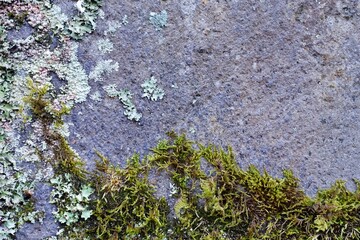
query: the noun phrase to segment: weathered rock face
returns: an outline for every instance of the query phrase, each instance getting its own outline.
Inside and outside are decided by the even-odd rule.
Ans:
[[[203,0],[157,1],[106,0],[102,9],[105,13],[104,18],[98,20],[96,31],[80,42],[79,58],[89,75],[100,60],[112,60],[119,65],[118,70],[108,73],[102,81],[91,81],[91,96],[98,92],[102,99],[89,97],[87,102],[77,105],[67,120],[70,125],[70,144],[88,164],[89,168],[94,167],[95,149],[105,155],[114,163],[123,164],[135,151],[145,155],[168,131],[173,129],[205,144],[212,143],[223,146],[231,145],[242,168],[252,164],[280,177],[283,168],[292,168],[307,193],[313,195],[318,188],[328,187],[338,178],[351,182],[352,178],[360,178],[360,4],[356,1],[335,0],[311,1],[246,0],[220,1]],[[139,122],[130,121],[123,114],[124,109],[120,101],[107,96],[102,87],[115,83],[118,88],[131,90],[133,101],[142,118]],[[165,98],[156,102],[143,98],[141,84],[152,76],[156,77],[160,86],[165,90]],[[150,12],[159,12],[166,9],[168,16],[166,27],[158,29],[149,22]],[[29,238],[34,229],[27,225],[19,234],[17,239],[41,239],[44,234],[39,232],[38,238]],[[98,41],[107,38],[113,45],[113,50],[105,53],[99,50]],[[126,15],[128,19],[112,34],[105,33]],[[69,15],[74,13],[72,2],[61,5]],[[56,233],[56,227],[47,222],[51,233]],[[40,194],[50,189],[39,189]]]
[[[189,133],[189,137],[199,140],[205,144],[211,141],[223,146],[232,145],[241,166],[253,164],[279,176],[282,168],[291,168],[301,180],[306,191],[313,195],[317,188],[329,186],[337,177],[348,181],[355,177],[359,178],[360,120],[359,77],[360,73],[359,24],[360,5],[354,1],[300,1],[289,3],[282,1],[158,1],[104,1],[105,19],[99,20],[97,31],[81,43],[80,57],[89,72],[100,59],[112,59],[119,63],[119,70],[108,75],[104,81],[92,83],[93,91],[102,91],[102,86],[112,83],[132,91],[135,104],[143,116],[139,123],[129,121],[122,113],[123,109],[119,101],[104,96],[101,102],[91,101],[77,106],[70,119],[73,123],[71,141],[81,156],[91,161],[95,158],[93,149],[97,149],[114,161],[122,162],[134,152],[144,153],[170,130]],[[156,77],[167,94],[160,102],[151,102],[141,97],[141,84],[152,75]],[[159,31],[149,23],[149,12],[168,11],[168,25]],[[103,36],[109,22],[121,19],[126,15],[129,23],[111,36]],[[107,54],[100,54],[95,42],[104,37],[109,39],[114,45],[114,50]]]

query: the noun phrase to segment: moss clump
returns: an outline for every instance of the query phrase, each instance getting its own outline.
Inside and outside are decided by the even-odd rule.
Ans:
[[[59,234],[60,237],[68,236],[72,239],[84,239],[84,233],[78,230],[82,228],[83,220],[88,220],[93,212],[89,209],[90,195],[94,192],[87,180],[87,173],[84,168],[84,163],[79,157],[71,148],[64,136],[49,126],[61,126],[63,123],[63,116],[69,113],[69,109],[64,105],[61,109],[57,110],[53,108],[51,95],[49,92],[49,86],[37,84],[30,79],[28,79],[29,94],[23,99],[26,106],[29,106],[32,116],[39,120],[42,126],[42,136],[44,140],[49,148],[50,154],[45,154],[38,150],[41,159],[50,163],[54,171],[54,175],[50,182],[53,187],[50,202],[56,205],[57,209],[54,213],[55,217],[60,223],[64,225]]]
[[[94,175],[94,184],[98,199],[94,201],[94,207],[93,222],[95,223],[89,230],[89,234],[99,239],[165,239],[168,226],[167,215],[169,212],[168,206],[164,198],[158,199],[154,197],[154,187],[149,184],[148,177],[150,167],[146,162],[140,163],[139,156],[136,155],[128,160],[126,168],[122,169],[111,165],[103,156],[99,155],[101,159],[97,164],[97,169]]]
[[[49,85],[46,84],[44,85],[37,84],[30,78],[27,79],[27,84],[29,91],[28,95],[23,98],[25,104],[29,105],[32,114],[35,118],[40,119],[44,126],[46,128],[50,127],[51,123],[55,123],[55,124],[59,125],[63,124],[62,117],[70,112],[70,109],[64,105],[62,106],[60,110],[55,110],[52,106],[52,99],[49,93]],[[48,133],[48,128],[47,131]]]
[[[58,180],[54,183],[63,198],[62,189],[69,189],[58,182],[65,182],[71,185],[70,193],[78,200],[81,207],[67,201],[55,201],[58,207],[58,218],[64,225],[65,235],[72,239],[200,239],[208,240],[215,239],[360,239],[360,184],[356,181],[357,189],[354,193],[345,188],[344,182],[338,181],[329,189],[319,191],[315,198],[307,197],[299,186],[299,182],[289,170],[284,170],[284,178],[273,178],[265,170],[263,174],[253,166],[246,170],[241,169],[237,164],[231,149],[224,150],[211,145],[205,146],[189,141],[184,135],[178,136],[174,133],[169,133],[169,139],[159,143],[143,161],[136,155],[128,160],[126,167],[122,169],[110,164],[106,158],[99,154],[100,159],[94,172],[88,175],[83,167],[83,163],[62,136],[45,129],[45,137],[53,152],[53,166]],[[55,112],[49,111],[49,101],[45,89],[33,87],[32,94],[26,99],[35,115],[46,123],[61,122],[61,116],[67,111]],[[155,187],[149,181],[149,171],[168,171],[176,190],[174,207],[169,205],[165,198],[158,199],[155,195]],[[202,161],[207,163],[211,171],[205,172],[201,167]],[[81,202],[78,198],[86,188],[86,201]],[[171,207],[175,217],[170,219]],[[95,193],[91,195],[93,187]]]
[[[182,136],[171,133],[169,140],[160,142],[153,150],[153,154],[148,156],[142,162],[137,155],[127,161],[127,166],[123,169],[111,165],[107,159],[100,155],[101,160],[97,164],[97,169],[88,180],[96,190],[92,206],[93,214],[88,222],[84,231],[89,238],[106,239],[268,239],[359,239],[360,227],[359,213],[360,209],[360,185],[355,193],[346,189],[343,182],[338,182],[329,189],[320,191],[314,199],[308,198],[299,187],[298,181],[289,170],[285,170],[283,178],[274,178],[265,172],[261,174],[253,165],[245,172],[236,163],[230,147],[227,151],[213,146],[196,145]],[[158,199],[154,196],[155,187],[148,181],[149,170],[167,170],[177,190],[175,205],[170,207],[164,198]],[[206,161],[212,169],[208,174],[200,168],[201,161]],[[174,211],[175,218],[170,220],[169,209]]]
[[[178,218],[175,227],[178,236],[183,236],[184,239],[207,239],[202,236],[207,236],[211,239],[220,239],[216,237],[210,237],[218,234],[229,239],[358,239],[360,235],[360,221],[358,217],[360,212],[360,188],[359,184],[356,192],[351,192],[346,189],[343,182],[337,182],[330,189],[319,191],[316,198],[312,199],[305,195],[299,187],[298,181],[289,170],[284,171],[284,178],[280,179],[271,177],[266,171],[262,175],[253,165],[246,171],[241,169],[237,164],[230,148],[226,151],[215,147],[198,145],[195,149],[193,144],[184,137],[171,134],[170,141],[162,142],[154,149],[154,153],[150,158],[152,163],[169,171],[174,182],[180,190],[175,208]],[[209,163],[213,170],[207,175],[199,168],[201,159]]]
[[[42,126],[42,133],[46,143],[49,145],[52,152],[52,159],[50,160],[57,175],[60,174],[70,173],[80,180],[84,180],[86,176],[86,172],[83,167],[84,163],[79,157],[71,148],[64,136],[49,127],[53,125],[60,127],[63,123],[63,116],[69,113],[70,109],[64,105],[58,110],[53,108],[51,95],[49,93],[49,89],[48,85],[42,85],[36,84],[30,79],[28,79],[29,94],[23,99],[25,104],[29,106],[33,116],[41,122]],[[41,158],[44,159],[43,155]]]

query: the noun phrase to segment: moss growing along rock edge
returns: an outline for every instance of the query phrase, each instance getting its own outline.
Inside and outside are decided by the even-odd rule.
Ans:
[[[62,135],[45,127],[54,123],[62,124],[61,117],[69,112],[65,110],[55,111],[47,107],[52,97],[46,93],[46,87],[35,86],[29,79],[30,95],[23,100],[29,104],[34,116],[43,123],[45,138],[53,153],[48,161],[52,164],[55,174],[50,182],[54,188],[51,202],[57,206],[56,219],[60,222],[62,227],[58,237],[62,239],[358,239],[360,235],[360,182],[355,180],[358,189],[354,192],[347,190],[343,181],[337,181],[330,189],[320,190],[314,199],[306,196],[299,186],[299,180],[295,178],[290,170],[285,170],[282,178],[274,178],[266,172],[262,173],[252,165],[246,170],[241,169],[237,164],[231,148],[225,150],[212,145],[206,146],[189,140],[183,135],[178,135],[173,132],[168,133],[168,139],[160,142],[152,149],[152,153],[141,159],[137,154],[128,160],[125,169],[115,165],[99,153],[96,170],[90,173],[84,170],[85,163],[75,154]],[[154,172],[161,174],[167,173],[170,177],[173,190],[169,195],[161,198],[156,196],[156,186],[150,181],[149,175]],[[169,198],[175,199],[175,204],[170,207]],[[207,171],[201,166],[205,163],[208,167]]]
[[[360,197],[359,182],[355,192],[348,191],[340,180],[330,189],[320,191],[315,198],[309,198],[299,189],[298,181],[290,171],[284,171],[284,179],[274,178],[252,167],[245,171],[239,168],[230,148],[226,151],[214,146],[206,146],[190,141],[185,137],[170,133],[169,139],[161,142],[153,149],[153,153],[141,159],[136,155],[128,160],[127,166],[122,169],[113,165],[100,153],[96,171],[89,173],[85,171],[83,162],[71,148],[65,137],[58,130],[63,125],[62,116],[70,111],[69,106],[61,100],[56,109],[50,102],[54,100],[49,93],[49,85],[43,84],[42,78],[38,77],[37,81],[28,81],[29,92],[24,100],[29,106],[33,120],[40,122],[41,133],[48,152],[37,149],[40,160],[50,163],[54,170],[54,176],[48,181],[54,188],[50,201],[58,207],[54,215],[62,227],[57,236],[49,239],[303,239],[359,239],[359,207]],[[61,40],[64,44],[68,41],[64,35],[78,40],[95,29],[95,21],[102,1],[87,0],[81,6],[85,13],[81,12],[71,20],[60,17],[56,8],[52,9],[49,1],[42,5],[45,16],[34,9],[23,15],[26,4],[41,4],[36,1],[28,1],[24,3],[9,0],[1,3],[13,10],[7,3],[16,3],[15,14],[10,14],[5,25],[7,30],[27,21],[38,30],[35,41],[40,45],[44,44],[46,30],[50,29],[62,36]],[[24,221],[34,221],[36,217],[33,210],[32,185],[14,169],[10,171],[5,170],[4,182],[7,189],[16,188],[13,200],[1,215],[7,217],[0,219],[0,239],[4,231],[6,237],[11,237]],[[82,81],[74,81],[74,69],[82,69],[76,58],[76,45],[69,54],[69,63],[65,65],[54,64],[53,68],[68,81],[68,90],[80,88],[84,90],[82,94],[66,91],[65,99],[76,103],[85,100],[89,90],[85,75],[81,74]],[[12,84],[14,72],[18,58],[8,63],[8,48],[4,30],[0,39],[2,47],[1,79],[6,79],[1,90],[5,104],[0,107],[6,122],[10,121],[17,110],[17,106],[10,104],[7,88]],[[170,175],[171,191],[167,197],[159,198],[156,194],[156,187],[149,177],[153,172]],[[11,151],[1,144],[1,161],[12,168]],[[201,168],[201,162],[205,162],[212,170],[208,172]],[[163,24],[160,20],[159,30],[166,26],[166,18]],[[30,69],[31,77],[36,77],[37,71]],[[21,45],[31,45],[31,42],[24,41]],[[49,56],[53,57],[57,55],[55,50]],[[171,205],[169,199],[175,200],[175,204]],[[47,25],[45,19],[53,20]],[[46,54],[43,62],[49,59]],[[58,55],[66,53],[59,50]],[[1,133],[1,138],[8,138]],[[76,98],[68,98],[74,94]],[[53,16],[59,16],[57,20]]]
[[[96,191],[90,197],[87,207],[92,213],[87,220],[81,219],[71,226],[64,225],[65,236],[75,239],[80,237],[79,232],[83,238],[95,239],[358,239],[360,235],[360,185],[357,181],[357,189],[354,193],[345,188],[344,182],[338,181],[330,189],[320,190],[315,198],[307,197],[300,188],[298,181],[289,170],[284,171],[284,178],[274,178],[265,172],[261,174],[253,165],[247,170],[242,170],[237,164],[231,149],[225,150],[212,146],[205,146],[189,141],[184,135],[178,136],[172,132],[169,139],[161,142],[142,160],[136,155],[129,159],[125,168],[112,165],[105,157],[99,154],[96,171],[87,175],[86,179],[75,182],[80,192],[80,186],[90,186]],[[170,206],[167,200],[170,196],[159,198],[155,196],[156,187],[148,180],[151,170],[161,174],[168,171],[174,190],[171,197],[176,200],[175,206]],[[201,168],[201,161],[206,161],[213,169],[207,173]],[[76,178],[76,174],[69,172],[65,174]]]
[[[49,181],[54,188],[51,197],[51,202],[57,206],[57,210],[54,214],[62,227],[58,235],[58,239],[358,239],[360,235],[360,182],[356,180],[357,189],[354,193],[346,189],[344,181],[337,181],[330,189],[320,190],[314,199],[306,196],[299,186],[299,180],[295,178],[290,170],[285,170],[282,178],[274,178],[266,172],[262,173],[252,165],[246,170],[241,169],[237,164],[231,148],[225,150],[213,145],[206,146],[189,140],[183,135],[178,135],[174,132],[168,132],[168,139],[161,141],[152,149],[152,153],[141,159],[137,154],[128,160],[125,169],[111,164],[109,160],[99,153],[95,171],[88,173],[84,168],[85,163],[76,154],[63,136],[46,127],[54,123],[61,124],[63,115],[69,112],[65,109],[55,111],[47,106],[51,103],[51,95],[47,94],[46,87],[36,85],[29,79],[30,94],[23,100],[29,105],[34,116],[43,123],[45,138],[53,154],[50,159],[40,158],[50,162],[54,170],[54,177]],[[150,179],[149,174],[166,174],[170,177],[172,189],[167,195],[160,198],[156,195],[156,186]],[[172,207],[169,203],[171,198],[176,202]]]

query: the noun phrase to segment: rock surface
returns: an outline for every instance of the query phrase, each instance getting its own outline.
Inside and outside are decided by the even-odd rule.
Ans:
[[[106,75],[103,81],[91,81],[91,93],[100,92],[101,101],[90,99],[84,103],[77,105],[66,119],[70,127],[70,144],[87,163],[89,168],[94,168],[95,150],[99,151],[113,162],[122,165],[135,151],[143,155],[172,129],[204,144],[213,143],[220,146],[232,146],[240,166],[245,167],[252,164],[276,176],[281,176],[282,169],[290,168],[299,179],[307,194],[314,195],[319,188],[329,187],[337,179],[347,180],[350,188],[352,178],[360,179],[360,27],[360,4],[356,1],[335,0],[317,1],[306,0],[289,2],[276,0],[214,1],[209,0],[157,1],[104,0],[104,18],[98,20],[96,31],[80,42],[79,58],[89,75],[99,61],[111,59],[119,64],[119,69]],[[138,122],[130,121],[123,114],[124,109],[120,101],[107,96],[102,87],[115,83],[119,88],[130,90],[133,94],[133,101],[143,118]],[[158,83],[165,91],[165,98],[156,102],[143,98],[141,84],[152,76],[158,79]],[[158,30],[149,22],[150,12],[158,13],[165,9],[168,14],[167,27]],[[29,238],[34,227],[27,225],[18,233],[18,239],[40,239],[47,235],[42,232],[35,238]],[[113,45],[113,50],[103,54],[98,47],[99,39],[109,39]],[[123,24],[114,34],[105,34],[109,24],[113,26],[117,21]],[[73,14],[74,6],[63,3],[64,11]],[[51,234],[56,233],[56,226],[49,226]],[[43,185],[39,191],[50,192]],[[122,21],[126,14],[128,23]]]
[[[282,1],[171,1],[109,1],[104,2],[105,19],[99,20],[97,31],[82,42],[79,53],[81,61],[89,72],[100,59],[112,59],[119,63],[119,70],[108,75],[103,82],[92,82],[92,92],[100,91],[104,97],[101,102],[91,100],[76,107],[69,120],[74,124],[71,128],[71,142],[79,154],[91,163],[95,158],[94,148],[114,161],[123,164],[124,160],[136,152],[144,154],[171,130],[188,133],[189,137],[205,144],[211,142],[225,147],[229,145],[233,147],[240,165],[244,167],[253,164],[281,177],[282,168],[290,168],[301,181],[307,193],[313,195],[318,188],[328,187],[338,178],[349,181],[360,176],[359,152],[360,148],[360,71],[359,22],[360,6],[354,1],[300,1],[286,4]],[[122,113],[124,109],[118,100],[107,97],[101,88],[109,83],[132,91],[135,104],[143,116],[139,123],[129,121]],[[155,103],[141,97],[142,91],[140,85],[152,75],[158,79],[166,94],[163,100]],[[149,12],[168,11],[168,25],[158,32],[149,21]],[[109,21],[121,20],[126,14],[129,23],[110,36],[103,36]],[[100,53],[95,42],[102,38],[108,38],[114,45],[114,50],[106,54]]]

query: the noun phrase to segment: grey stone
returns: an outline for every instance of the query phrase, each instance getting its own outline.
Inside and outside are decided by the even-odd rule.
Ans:
[[[213,143],[223,147],[232,146],[240,166],[245,168],[252,164],[280,178],[283,169],[292,169],[307,194],[314,195],[318,189],[330,187],[336,179],[348,180],[348,186],[353,189],[352,178],[360,179],[360,46],[359,1],[314,1],[306,0],[289,2],[276,0],[244,1],[197,1],[193,0],[173,1],[125,1],[107,0],[104,4],[105,19],[98,19],[96,32],[80,42],[79,57],[88,74],[99,59],[112,59],[119,63],[119,71],[109,74],[103,82],[90,82],[92,89],[90,94],[99,91],[104,96],[101,102],[90,100],[76,106],[66,121],[73,123],[69,140],[71,145],[87,163],[87,168],[94,169],[95,149],[107,157],[114,163],[124,167],[126,159],[136,152],[143,156],[172,129],[204,144]],[[123,114],[124,110],[119,100],[106,97],[102,87],[109,84],[116,84],[119,88],[128,89],[134,94],[133,99],[136,106],[143,116],[139,123],[128,120]],[[141,84],[152,75],[156,77],[166,94],[163,100],[154,103],[142,97]],[[169,12],[167,26],[158,32],[149,21],[149,13],[162,10]],[[151,179],[158,187],[158,196],[166,196],[169,190],[168,177],[153,173]],[[121,28],[113,35],[104,36],[109,21],[120,21],[127,14],[129,23]],[[96,45],[97,39],[108,37],[114,45],[114,50],[105,56],[100,53]],[[30,236],[26,228],[19,233],[18,239],[29,239],[22,236]],[[40,192],[49,190],[38,188]],[[170,204],[175,201],[169,197]]]
[[[18,40],[23,40],[30,36],[31,36],[34,31],[34,29],[26,22],[18,29],[12,30],[7,33],[7,40],[11,42],[11,41]]]
[[[70,140],[79,154],[90,163],[96,158],[94,148],[116,163],[123,165],[126,158],[137,152],[143,155],[172,129],[187,133],[189,137],[205,144],[212,142],[224,147],[231,144],[241,166],[246,168],[250,163],[280,177],[282,169],[290,167],[301,180],[302,185],[308,194],[314,195],[318,188],[328,187],[338,178],[348,181],[351,188],[351,178],[359,178],[360,123],[359,94],[359,30],[357,10],[359,5],[355,2],[327,1],[318,5],[312,1],[295,2],[287,4],[282,1],[203,1],[160,2],[140,1],[105,1],[103,9],[107,19],[99,20],[97,33],[86,38],[80,45],[84,65],[96,62],[99,58],[116,60],[120,65],[119,71],[113,73],[102,83],[92,83],[93,91],[100,90],[102,85],[113,83],[134,93],[134,102],[143,117],[139,123],[129,121],[122,113],[123,109],[119,101],[105,97],[102,103],[89,102],[76,106],[69,120],[74,123]],[[94,45],[95,40],[103,36],[107,21],[120,20],[126,13],[129,23],[108,38],[114,43],[115,50],[105,56],[98,55]],[[151,102],[141,98],[141,83],[153,74],[167,94],[161,102]],[[169,17],[167,27],[157,32],[148,20],[150,11],[157,12],[166,9]],[[339,2],[351,9],[339,8]],[[189,133],[189,128],[194,128],[193,133]],[[172,88],[175,83],[179,88]]]
[[[36,221],[34,224],[26,223],[16,234],[16,239],[23,240],[33,240],[44,239],[44,238],[56,235],[58,226],[55,221],[54,216],[53,218],[52,212],[55,211],[55,206],[49,204],[49,200],[51,189],[51,187],[45,184],[38,184],[35,189],[36,189],[35,194],[34,192],[35,208],[36,210],[41,211],[45,213],[44,218],[42,223]]]

